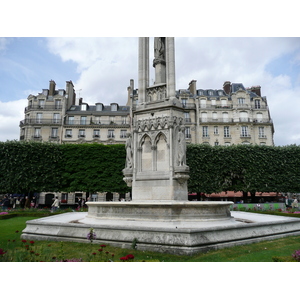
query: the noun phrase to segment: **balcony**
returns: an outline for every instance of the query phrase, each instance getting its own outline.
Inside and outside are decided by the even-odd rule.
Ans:
[[[251,135],[247,133],[242,133],[240,136],[240,138],[251,138]]]
[[[104,127],[126,127],[126,128],[130,127],[130,124],[126,123],[126,122],[121,120],[119,121],[115,121],[113,122],[108,120],[106,121],[100,121],[102,122],[96,121],[98,122],[94,121],[74,120],[65,120],[64,123],[64,125],[73,126],[85,126]]]
[[[264,119],[253,119],[253,123],[273,123],[272,119],[262,118]]]
[[[44,110],[42,111],[49,110],[62,110],[62,105],[31,105],[26,107],[25,108],[25,112],[36,110]]]
[[[231,109],[233,108],[232,104],[224,105],[218,105],[204,104],[200,104],[200,106],[199,107],[203,109],[220,109],[222,110]]]
[[[31,119],[27,119],[20,121],[20,126],[29,125],[38,125],[36,124],[43,125],[48,125],[52,124],[61,125],[62,123],[61,119],[48,119],[44,118],[40,119],[34,118],[29,118]]]
[[[207,118],[200,118],[200,123],[232,123],[233,121],[233,119],[231,118],[223,118],[219,119]]]
[[[42,136],[40,135],[34,135],[30,138],[33,140],[42,140]]]

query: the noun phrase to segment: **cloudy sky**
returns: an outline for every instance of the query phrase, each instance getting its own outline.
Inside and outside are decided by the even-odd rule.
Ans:
[[[211,0],[208,4],[201,3],[201,9],[194,6],[193,1],[187,0],[184,5],[171,7],[163,2],[155,0],[141,13],[141,8],[135,5],[133,1],[119,2],[117,10],[113,2],[101,5],[101,14],[99,9],[91,9],[92,1],[86,0],[85,6],[75,5],[70,0],[64,2],[53,0],[47,8],[47,12],[41,13],[41,6],[35,6],[36,12],[31,7],[35,1],[19,2],[18,10],[15,10],[15,1],[5,3],[6,9],[0,20],[0,141],[19,139],[19,122],[24,119],[24,110],[29,94],[36,94],[49,87],[49,80],[55,80],[57,89],[65,88],[66,81],[73,80],[77,95],[83,98],[85,102],[93,104],[97,102],[126,104],[129,81],[133,78],[137,89],[138,61],[138,36],[175,36],[176,74],[176,89],[186,89],[191,80],[197,80],[197,89],[220,89],[225,81],[243,83],[245,87],[261,85],[262,96],[266,96],[275,128],[274,140],[276,145],[300,144],[300,126],[298,119],[300,108],[300,41],[298,29],[298,10],[291,10],[293,0],[286,0],[286,6],[273,7],[272,12],[265,14],[269,9],[269,1],[254,0],[246,7],[236,6],[236,0],[220,1]],[[14,18],[10,17],[9,10],[14,14]],[[153,71],[150,76],[150,80],[154,79]],[[72,14],[66,14],[71,8]],[[21,26],[16,25],[16,19]],[[152,48],[149,53],[153,55]]]
[[[115,102],[126,105],[127,89],[130,79],[134,79],[136,88],[138,68],[137,62],[138,48],[138,37],[127,37],[95,38],[91,37],[79,38],[6,37],[0,39],[0,77],[1,81],[0,98],[0,141],[19,139],[19,123],[24,117],[24,109],[27,104],[26,98],[30,94],[36,94],[49,87],[49,82],[52,78],[56,83],[57,88],[65,88],[66,81],[72,80],[78,96],[83,97],[84,101],[91,104],[98,102],[108,104]],[[275,126],[275,145],[300,144],[300,125],[298,118],[300,107],[300,38],[296,37],[261,37],[257,38],[247,37],[218,38],[214,37],[175,37],[176,65],[176,88],[187,88],[189,83],[192,79],[197,80],[197,88],[211,89],[220,89],[227,80],[236,83],[243,83],[245,87],[260,85],[262,90],[262,95],[267,97],[271,115]],[[154,79],[153,71],[149,80]]]

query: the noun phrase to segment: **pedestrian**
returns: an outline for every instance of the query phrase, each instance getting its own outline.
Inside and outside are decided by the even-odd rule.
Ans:
[[[10,201],[7,195],[6,194],[2,202],[2,210],[7,210],[10,204]]]
[[[52,212],[55,212],[59,207],[60,202],[59,201],[58,197],[56,196],[54,201],[52,205]]]
[[[27,195],[25,198],[25,208],[30,208],[31,207],[31,203],[29,198]]]
[[[296,197],[294,197],[294,200],[292,204],[292,208],[298,210],[298,201]]]

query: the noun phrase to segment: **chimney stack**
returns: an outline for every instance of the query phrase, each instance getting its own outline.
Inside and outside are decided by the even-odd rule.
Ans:
[[[261,86],[252,86],[250,90],[252,90],[250,91],[256,93],[260,98],[261,96]]]
[[[196,95],[197,91],[196,90],[196,80],[192,80],[189,84],[189,88],[188,88],[190,92],[194,95]]]
[[[229,81],[225,81],[223,85],[223,89],[226,94],[230,94],[231,92],[231,82]]]
[[[49,96],[54,96],[55,92],[55,89],[56,85],[55,81],[51,80],[50,79],[49,90]]]

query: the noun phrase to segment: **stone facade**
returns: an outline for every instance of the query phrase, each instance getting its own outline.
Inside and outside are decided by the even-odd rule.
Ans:
[[[99,103],[92,105],[83,102],[81,98],[76,100],[76,96],[72,82],[67,82],[66,90],[63,89],[55,90],[55,82],[51,79],[49,89],[43,89],[42,93],[28,96],[28,105],[25,109],[25,116],[24,120],[20,122],[20,140],[25,140],[48,141],[60,143],[81,143],[85,142],[92,143],[115,144],[125,144],[128,131],[130,127],[130,106],[121,106],[117,103],[113,103],[106,105]]]

